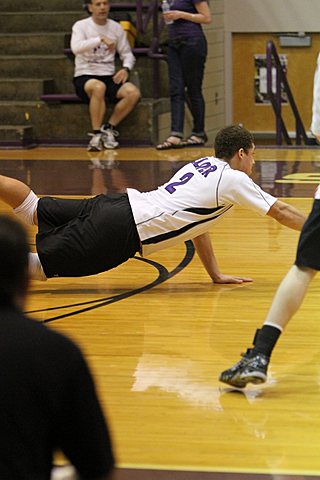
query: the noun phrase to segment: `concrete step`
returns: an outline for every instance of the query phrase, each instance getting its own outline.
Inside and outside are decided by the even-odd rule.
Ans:
[[[74,93],[73,81],[74,67],[73,59],[68,58],[64,55],[26,55],[22,56],[9,55],[5,56],[0,56],[0,64],[5,66],[6,77],[11,78],[53,78],[55,82],[55,93]],[[154,60],[147,57],[137,57],[135,68],[139,75],[139,81],[142,94],[143,97],[149,97],[153,96],[152,88],[153,82],[153,74]],[[168,92],[168,79],[166,62],[159,62],[158,66],[159,70],[160,87],[159,90],[163,96],[167,96]],[[118,68],[121,62],[117,61]]]
[[[3,12],[2,10],[0,18],[0,29],[1,33],[5,33],[48,32],[67,32],[72,30],[72,26],[76,21],[87,17],[86,12],[73,11],[51,12]]]
[[[83,103],[81,99],[75,94],[52,94],[51,93],[47,94],[41,95],[41,100],[49,104],[71,103]]]
[[[68,10],[81,11],[81,1],[77,0],[58,0],[21,0],[17,1],[7,0],[1,0],[1,8],[2,12],[12,12],[35,11],[64,11],[67,4]]]
[[[72,80],[74,73],[74,67],[73,62],[64,55],[38,55],[12,56],[0,56],[0,64],[3,65],[6,73],[6,77],[11,78],[52,78],[55,80],[57,92],[73,93],[74,91]]]
[[[86,3],[79,0],[21,0],[17,1],[7,0],[1,0],[1,8],[2,12],[38,11],[64,11],[68,6],[68,10],[80,11],[82,7],[82,3]],[[127,0],[119,0],[111,3],[122,4],[128,3]]]
[[[19,78],[0,78],[0,96],[1,100],[39,100],[42,95],[51,93],[55,91],[55,83],[53,79],[41,79],[27,78],[23,79]]]
[[[50,32],[46,33],[12,33],[0,34],[0,52],[5,52],[6,55],[16,55],[18,56],[39,54],[46,55],[59,55],[63,54],[73,58],[73,54],[70,47],[70,40],[71,36],[70,32]],[[147,56],[149,49],[148,47],[134,47],[132,51],[136,57]]]
[[[47,33],[28,33],[0,34],[0,52],[5,52],[6,55],[26,55],[39,54],[49,55],[53,54],[58,55],[63,53],[65,47],[67,46],[65,42],[65,35],[70,32],[49,32]]]
[[[36,138],[40,144],[63,145],[88,144],[88,139],[87,133],[91,131],[90,121],[88,111],[88,106],[84,104],[72,103],[66,103],[49,105],[43,102],[17,101],[0,101],[0,125],[22,125],[33,126]],[[142,99],[131,114],[119,125],[120,139],[120,144],[127,145],[154,145],[158,140],[158,117],[160,113],[168,112],[170,109],[168,99]],[[106,117],[111,113],[109,108]]]
[[[0,125],[0,148],[32,148],[37,146],[37,142],[34,136],[33,126],[29,125]]]

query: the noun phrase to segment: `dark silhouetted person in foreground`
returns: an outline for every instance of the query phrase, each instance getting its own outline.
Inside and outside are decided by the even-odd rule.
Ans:
[[[26,234],[21,225],[8,217],[0,216],[0,446],[0,480],[50,480],[54,450],[61,450],[76,469],[80,477],[89,480],[106,480],[110,478],[114,463],[110,438],[106,424],[96,393],[92,377],[82,354],[77,346],[70,340],[64,336],[27,317],[23,313],[28,284],[28,247]]]

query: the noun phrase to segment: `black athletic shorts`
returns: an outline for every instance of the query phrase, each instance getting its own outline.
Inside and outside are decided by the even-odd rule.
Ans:
[[[308,267],[316,270],[320,270],[320,199],[314,199],[313,207],[302,229],[298,244],[295,264],[300,267]]]
[[[81,75],[83,76],[74,77],[73,81],[75,88],[76,93],[85,103],[89,103],[90,100],[84,88],[86,82],[91,79],[98,79],[106,85],[106,92],[105,97],[110,103],[115,104],[120,100],[117,97],[118,90],[122,87],[123,83],[117,84],[113,81],[112,76],[85,75]]]
[[[115,194],[111,195],[100,195],[90,199],[77,200],[48,197],[41,198],[38,203],[37,211],[38,217],[38,233],[36,237],[36,245],[38,254],[45,273],[48,278],[55,276],[74,277],[96,274],[113,268],[124,262],[135,255],[140,249],[140,241],[127,194]]]

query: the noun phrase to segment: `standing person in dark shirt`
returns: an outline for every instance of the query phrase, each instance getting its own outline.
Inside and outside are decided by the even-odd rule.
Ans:
[[[174,21],[168,25],[169,33],[168,65],[169,71],[169,81],[171,105],[171,134],[163,143],[158,145],[156,149],[163,150],[188,146],[195,146],[204,145],[207,139],[204,122],[205,118],[205,104],[202,92],[202,87],[207,51],[207,41],[200,24],[211,24],[211,13],[206,0],[170,0],[170,11],[164,14],[165,22]],[[193,120],[193,126],[191,134],[187,140],[183,141],[185,105],[185,89]]]
[[[56,449],[60,449],[75,467],[81,478],[96,480],[109,480],[114,462],[109,434],[90,372],[81,352],[75,344],[64,336],[25,316],[22,311],[25,303],[28,283],[28,246],[25,232],[20,224],[4,216],[0,216],[0,412],[0,480],[49,480],[52,467],[53,454]]]

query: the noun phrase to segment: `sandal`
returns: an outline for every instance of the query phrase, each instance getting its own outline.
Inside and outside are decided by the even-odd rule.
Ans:
[[[195,147],[204,146],[208,139],[206,133],[204,136],[190,135],[186,141],[184,142],[184,146],[187,147]]]
[[[169,140],[170,139],[165,140],[162,144],[157,145],[156,148],[158,150],[163,150],[176,149],[181,148],[185,146],[185,143],[179,138],[181,137],[176,137],[180,139],[179,143],[174,143]]]

